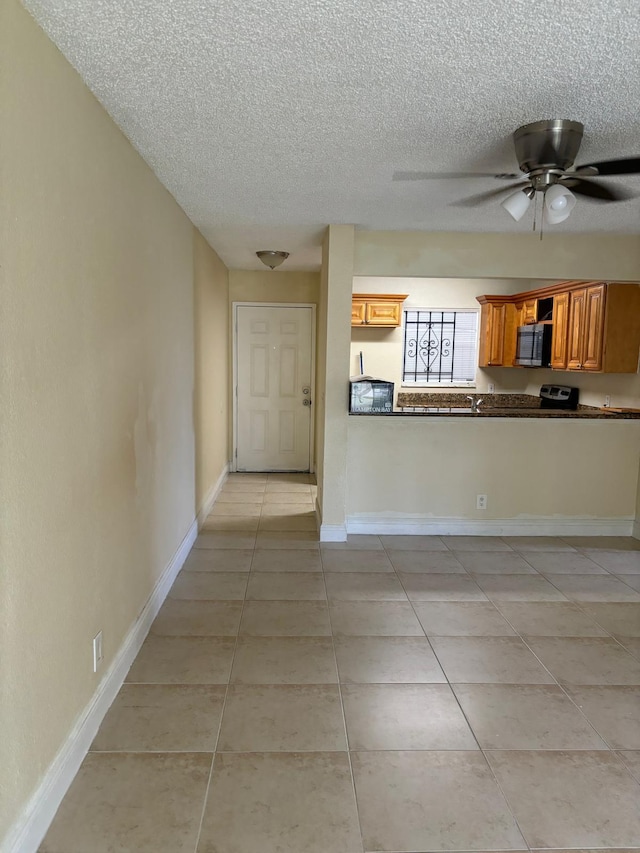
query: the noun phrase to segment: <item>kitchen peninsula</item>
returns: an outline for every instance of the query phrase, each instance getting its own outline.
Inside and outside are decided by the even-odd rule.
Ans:
[[[498,394],[478,395],[399,392],[397,399],[397,404],[393,411],[384,416],[416,415],[431,416],[489,418],[566,418],[583,420],[588,419],[640,419],[640,409],[623,411],[602,407],[580,406],[575,410],[541,408],[539,396],[524,394]],[[350,413],[357,417],[370,413]],[[472,405],[470,398],[477,400],[478,405]]]

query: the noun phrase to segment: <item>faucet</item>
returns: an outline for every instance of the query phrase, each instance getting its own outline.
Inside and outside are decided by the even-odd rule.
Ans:
[[[470,407],[473,412],[480,412],[480,405],[483,401],[482,397],[479,399],[474,395],[467,395],[467,399],[471,401]]]

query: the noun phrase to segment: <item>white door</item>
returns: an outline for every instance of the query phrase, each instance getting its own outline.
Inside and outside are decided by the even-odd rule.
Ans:
[[[313,308],[309,306],[251,305],[236,305],[236,371],[237,393],[236,420],[236,471],[308,471],[310,467],[310,437],[311,433]]]

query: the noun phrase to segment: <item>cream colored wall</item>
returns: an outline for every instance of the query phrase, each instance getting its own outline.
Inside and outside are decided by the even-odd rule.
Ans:
[[[2,121],[0,125],[0,239],[2,310],[0,317],[0,506],[0,650],[2,673],[0,696],[0,840],[7,834],[95,691],[123,639],[194,520],[193,339],[193,226],[67,63],[16,0],[6,0],[1,5],[0,36]],[[99,675],[92,672],[92,637],[103,630],[105,659]]]
[[[320,274],[316,272],[310,272],[278,270],[253,271],[233,269],[229,271],[229,302],[269,302],[318,303],[320,288]]]
[[[194,229],[194,324],[195,370],[194,417],[196,458],[195,479],[197,513],[203,508],[229,462],[229,376],[230,372],[228,307],[229,293],[229,274],[227,268],[198,231]]]
[[[575,518],[588,520],[634,519],[640,450],[640,421],[593,421],[526,419],[436,419],[368,416],[350,418],[347,470],[347,516],[370,522],[409,520],[464,519],[483,523],[495,519],[511,519],[526,522],[548,519],[556,522]],[[487,511],[475,509],[476,494],[488,495]]]
[[[593,279],[600,278],[618,281],[638,281],[640,267],[640,235],[586,234],[545,234],[542,242],[535,233],[515,234],[448,233],[356,231],[353,275],[359,276],[488,278],[561,279]]]
[[[316,395],[319,400],[321,423],[319,431],[319,456],[321,460],[318,471],[318,503],[322,520],[321,536],[331,529],[338,537],[345,521],[346,459],[348,424],[347,406],[348,394],[348,365],[350,340],[351,288],[353,277],[353,261],[354,227],[346,225],[332,226],[327,229],[324,242],[321,279],[320,332],[326,342],[321,351],[322,363],[318,370],[319,380]]]

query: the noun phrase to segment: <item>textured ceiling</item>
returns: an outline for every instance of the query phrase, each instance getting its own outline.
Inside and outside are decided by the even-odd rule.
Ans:
[[[496,186],[493,178],[392,183],[393,171],[518,171],[510,136],[518,125],[546,118],[569,118],[585,123],[585,135],[578,162],[640,154],[640,4],[633,0],[360,0],[24,0],[26,5],[230,268],[263,268],[252,253],[263,248],[291,251],[284,269],[314,269],[319,265],[321,235],[327,223],[352,223],[367,229],[517,232],[531,229],[531,216],[515,224],[495,199],[479,208],[459,208],[451,202]],[[569,220],[553,228],[561,232],[640,232],[640,198],[616,204],[598,204],[581,198]],[[640,175],[623,180],[640,194]]]

